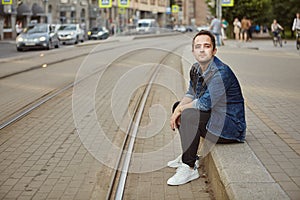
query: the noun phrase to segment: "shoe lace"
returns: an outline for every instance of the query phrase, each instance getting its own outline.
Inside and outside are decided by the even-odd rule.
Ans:
[[[188,170],[186,166],[181,166],[176,169],[176,173],[181,174],[185,174],[187,170]]]

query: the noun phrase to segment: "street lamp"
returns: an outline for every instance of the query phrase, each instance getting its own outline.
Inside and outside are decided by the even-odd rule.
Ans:
[[[222,0],[216,0],[216,12],[217,18],[221,20],[222,18]]]
[[[215,7],[216,11],[216,17],[221,20],[222,16],[222,0],[212,0],[207,4],[213,8]]]
[[[48,22],[48,0],[43,0],[44,6],[45,18],[45,22],[49,23]]]

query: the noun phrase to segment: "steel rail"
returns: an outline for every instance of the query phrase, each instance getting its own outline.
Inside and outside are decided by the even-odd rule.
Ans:
[[[135,141],[138,131],[138,127],[140,123],[145,106],[148,97],[154,81],[160,69],[160,64],[166,60],[170,53],[168,54],[162,58],[160,63],[155,67],[153,72],[148,83],[149,83],[141,96],[138,100],[138,102],[134,108],[134,115],[130,121],[122,147],[123,151],[128,143],[128,150],[125,157],[125,160],[122,167],[122,172],[119,179],[118,183],[114,182],[116,181],[117,172],[120,166],[122,158],[123,152],[122,150],[118,157],[113,176],[110,183],[110,187],[108,191],[106,199],[111,199],[114,184],[117,188],[117,190],[114,198],[119,200],[123,198],[124,190],[126,182],[129,167]],[[47,96],[30,107],[0,125],[0,130],[14,123],[30,113],[31,112],[47,102],[62,93],[78,84],[88,78],[99,73],[102,69],[98,69],[86,76],[77,81],[70,84]],[[128,142],[128,137],[131,135],[131,139]],[[179,48],[178,45],[173,51]],[[69,60],[67,59],[61,62]],[[132,134],[130,133],[132,129]]]
[[[0,124],[0,130],[1,130],[25,116],[29,113],[48,101],[58,95],[82,81],[101,71],[103,69],[98,69],[89,75],[76,82],[71,83],[63,87],[58,89],[58,91],[54,92],[54,93],[47,96],[41,100],[36,103],[35,103],[39,98],[35,100],[28,104],[27,105],[33,104],[33,105],[26,109],[22,111]],[[20,71],[0,77],[0,80],[6,78],[19,74],[26,72],[33,71],[31,70],[41,69],[41,67],[39,67],[35,66],[28,69],[21,71]],[[47,63],[48,66],[54,64],[61,63],[74,59],[78,58],[79,56],[77,56],[79,55],[68,58],[67,58],[60,60]],[[94,54],[102,52],[107,50],[111,50],[117,47],[109,47],[111,48],[107,48],[92,52],[92,54]],[[85,53],[85,54],[80,55],[80,57],[82,57],[90,54]],[[118,46],[118,48],[121,46],[128,47],[129,44],[123,45]],[[17,112],[21,110],[20,108],[19,110],[15,112]]]
[[[154,81],[160,69],[161,64],[167,59],[170,53],[167,54],[167,55],[162,58],[160,63],[156,66],[154,71],[151,76],[147,86],[144,91],[138,103],[134,110],[134,114],[131,120],[130,121],[126,134],[126,138],[125,138],[121,148],[123,151],[121,151],[118,157],[113,176],[111,182],[109,190],[106,197],[106,200],[108,200],[112,199],[112,192],[115,185],[117,184],[116,189],[115,200],[119,200],[123,199],[127,176],[134,145],[136,137],[138,133],[138,127],[142,118],[142,116],[145,106],[148,97]],[[116,181],[117,171],[118,170],[121,163],[123,152],[125,150],[125,145],[129,142],[127,151],[126,152],[121,172],[120,177],[118,183],[114,182]],[[181,47],[179,46],[174,49],[173,50],[172,52]],[[131,137],[130,141],[128,141],[129,134]],[[132,135],[131,133],[130,135],[131,131],[132,129]]]
[[[72,56],[65,58],[57,60],[52,61],[47,63],[43,63],[35,66],[32,66],[26,69],[15,72],[1,76],[0,75],[0,80],[3,79],[10,77],[27,72],[29,72],[35,70],[41,69],[43,68],[42,65],[45,64],[49,67],[50,66],[55,64],[62,63],[67,61],[72,60],[89,55],[94,54],[100,53],[106,51],[112,50],[116,48],[124,47],[128,47],[130,44],[123,44],[125,45],[120,45],[116,47],[110,47],[106,48],[91,52],[78,55]],[[136,44],[132,44],[133,45],[137,44],[135,43]],[[53,53],[56,54],[56,53],[57,52]],[[16,60],[18,60],[17,58]]]

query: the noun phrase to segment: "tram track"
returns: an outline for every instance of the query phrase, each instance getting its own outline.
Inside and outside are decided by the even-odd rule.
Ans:
[[[21,118],[26,115],[34,109],[31,108],[37,107],[45,102],[58,95],[69,88],[73,87],[75,83],[73,81],[64,86],[47,92],[47,93],[41,95],[40,97],[33,100],[20,108],[17,109],[8,114],[4,115],[1,116],[0,121],[0,130],[4,128],[15,121],[19,120]],[[121,48],[135,45],[140,43],[142,42],[136,42],[132,44],[123,44],[121,45],[104,48],[90,52],[72,56],[61,59],[55,60],[50,62],[46,62],[40,63],[34,66],[28,67],[26,69],[11,73],[4,75],[0,77],[0,81],[14,76],[19,75],[36,70],[41,70],[45,66],[47,66],[47,68],[51,67],[52,65],[59,64],[80,58],[87,57],[85,56],[91,55],[95,55],[103,52],[115,50],[113,49],[117,48]],[[98,73],[97,69],[94,73]]]
[[[166,52],[166,55],[162,56],[162,58],[154,64],[152,72],[147,85],[137,93],[138,97],[135,97],[131,103],[133,106],[133,117],[130,121],[121,149],[124,149],[120,153],[111,179],[110,181],[106,199],[122,199],[125,187],[128,170],[130,162],[130,156],[133,151],[135,141],[134,140],[138,132],[138,128],[135,124],[139,124],[143,116],[144,109],[147,101],[147,98],[152,88],[152,85],[159,71],[160,67],[173,53],[177,49],[182,45],[178,45],[178,46],[169,52]],[[49,93],[42,98],[35,102],[27,108],[11,118],[4,123],[1,123],[0,130],[5,128],[15,123],[22,118],[38,108],[52,99],[62,94],[77,85],[93,76],[96,76],[104,70],[101,68],[94,71],[89,75],[69,84],[62,88],[55,91]],[[122,57],[119,61],[125,60],[129,57],[137,56],[135,51],[134,53],[130,53]],[[123,156],[123,151],[127,151],[125,159]],[[141,55],[144,52],[140,51]]]
[[[123,199],[126,181],[128,174],[131,156],[133,152],[135,140],[137,137],[139,129],[138,126],[141,122],[146,105],[147,99],[152,89],[152,86],[159,72],[161,65],[164,65],[166,60],[172,55],[172,52],[177,50],[181,46],[178,46],[170,52],[165,55],[154,68],[154,69],[149,79],[147,86],[143,90],[140,95],[137,99],[137,102],[131,102],[136,105],[134,108],[134,113],[132,119],[131,119],[127,130],[126,135],[121,147],[123,150],[119,155],[117,161],[109,186],[106,198],[108,200],[114,199],[119,200]],[[126,152],[124,157],[123,151]]]
[[[0,80],[3,79],[17,75],[27,72],[28,72],[41,69],[45,66],[49,67],[49,66],[65,62],[79,58],[87,56],[93,54],[97,54],[103,52],[112,50],[116,48],[117,47],[108,47],[110,48],[105,48],[98,50],[95,51],[91,53],[92,52],[84,53],[79,55],[75,55],[65,58],[57,60],[47,62],[43,62],[33,66],[29,67],[25,68],[27,69],[20,70],[15,72],[0,76]],[[119,47],[126,47],[130,46],[130,44],[126,44],[122,45],[117,46]],[[132,45],[136,45],[136,43],[132,44]],[[55,51],[54,55],[57,54]],[[79,47],[77,48],[81,48],[83,47]],[[21,60],[19,59],[18,59],[16,60]]]

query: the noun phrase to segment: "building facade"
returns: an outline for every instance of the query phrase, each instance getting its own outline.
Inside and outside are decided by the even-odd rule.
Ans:
[[[136,23],[138,19],[147,18],[151,18],[156,19],[160,27],[163,27],[177,25],[201,25],[206,24],[207,6],[206,8],[205,0],[130,0],[127,8],[120,7],[117,0],[112,0],[112,6],[109,8],[100,8],[98,0],[12,0],[12,5],[3,5],[0,0],[0,39],[11,38],[16,38],[18,28],[25,28],[29,23],[36,22],[47,22],[52,24],[73,23],[80,23],[86,30],[94,26],[105,26],[108,28],[117,27],[120,32],[127,27]],[[171,7],[174,3],[179,6],[179,12],[175,13],[170,13]]]

